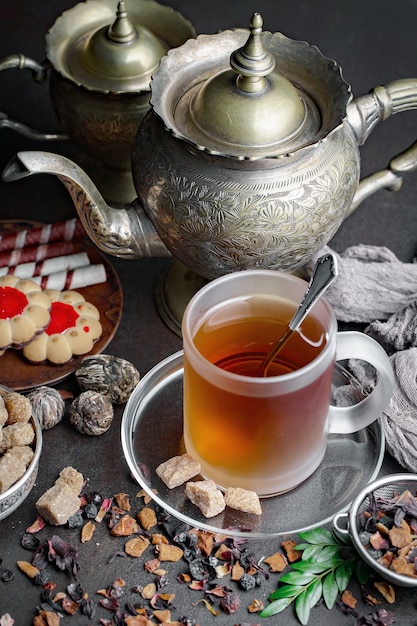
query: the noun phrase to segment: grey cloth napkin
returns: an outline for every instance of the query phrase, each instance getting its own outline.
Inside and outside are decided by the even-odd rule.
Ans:
[[[338,277],[325,293],[333,308],[339,321],[369,323],[364,332],[379,342],[389,354],[394,373],[394,386],[391,400],[387,408],[379,418],[386,440],[387,451],[407,470],[417,473],[417,263],[402,263],[388,248],[362,245],[358,245],[347,249],[343,254],[337,254],[327,247],[316,256],[329,252],[336,256],[339,272]],[[361,361],[351,360],[347,366],[363,389],[369,392],[375,384],[375,369]],[[352,404],[357,393],[353,385],[347,385],[334,390],[333,402],[338,405]],[[316,259],[312,259],[306,269],[311,274]]]
[[[346,322],[358,322],[369,323],[375,320],[385,320],[408,305],[417,302],[417,263],[403,263],[388,248],[364,245],[357,245],[346,249],[345,253],[339,254],[326,247],[307,265],[307,271],[310,275],[317,258],[323,254],[330,252],[337,258],[339,274],[337,278],[326,292],[326,296],[333,306],[338,320]]]

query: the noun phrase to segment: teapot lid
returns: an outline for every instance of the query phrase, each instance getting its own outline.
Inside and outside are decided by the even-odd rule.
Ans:
[[[324,138],[333,128],[342,123],[346,113],[346,106],[351,97],[349,85],[343,81],[340,69],[335,62],[325,58],[315,46],[291,40],[279,33],[262,32],[263,19],[258,12],[252,16],[249,30],[224,31],[215,35],[202,35],[173,51],[163,59],[152,83],[151,104],[166,126],[174,135],[209,153],[241,159],[277,158],[285,156]]]
[[[127,0],[119,0],[116,10],[110,0],[86,0],[61,15],[47,34],[47,55],[54,68],[64,76],[79,85],[93,91],[118,93],[148,91],[150,86],[151,77],[158,67],[161,59],[171,46],[178,45],[194,34],[194,30],[189,23],[176,12],[170,9],[169,15],[159,15],[166,9],[151,0],[136,0],[127,12]],[[170,35],[170,20],[172,31]]]

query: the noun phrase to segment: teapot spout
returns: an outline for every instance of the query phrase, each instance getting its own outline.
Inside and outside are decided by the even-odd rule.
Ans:
[[[69,192],[80,219],[88,235],[98,248],[104,252],[118,257],[134,259],[146,257],[171,257],[170,253],[161,239],[138,199],[122,208],[115,208],[108,205],[92,181],[81,168],[68,158],[52,153],[40,151],[22,151],[12,158],[3,171],[2,177],[4,181],[9,182],[19,180],[35,174],[55,174]]]

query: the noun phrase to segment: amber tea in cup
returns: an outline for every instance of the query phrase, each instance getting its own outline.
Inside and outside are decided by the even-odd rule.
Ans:
[[[227,275],[213,281],[200,290],[189,303],[183,318],[184,364],[184,441],[187,452],[201,463],[202,473],[222,487],[237,486],[256,491],[262,497],[291,490],[311,475],[321,462],[326,452],[328,432],[353,432],[365,427],[375,420],[388,403],[392,388],[392,373],[388,357],[375,341],[360,333],[338,333],[334,314],[326,299],[320,299],[269,367],[268,376],[263,377],[259,367],[273,344],[285,331],[299,304],[307,285],[304,281],[292,275],[266,270],[247,270]],[[330,407],[330,398],[333,368],[336,356],[341,359],[358,358],[371,362],[379,372],[379,382],[371,395],[354,407]]]

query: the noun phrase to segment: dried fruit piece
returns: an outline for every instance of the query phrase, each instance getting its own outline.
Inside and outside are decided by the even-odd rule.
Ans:
[[[157,518],[154,510],[148,507],[145,507],[138,512],[137,517],[141,525],[144,530],[148,530],[153,527],[157,525]]]
[[[374,582],[375,587],[381,594],[388,603],[393,604],[395,601],[395,591],[393,587],[389,583],[383,582]]]
[[[110,533],[115,536],[128,536],[136,533],[140,530],[137,521],[131,516],[126,514],[122,516],[111,530]]]
[[[135,537],[127,541],[124,547],[125,552],[130,556],[135,557],[139,557],[143,554],[146,549],[150,544],[149,540],[146,537],[140,536],[139,537]]]
[[[36,567],[31,564],[31,563],[24,561],[17,561],[17,564],[19,568],[28,578],[33,579],[38,575],[40,570]]]
[[[288,566],[288,562],[285,556],[281,552],[277,552],[272,555],[264,559],[264,563],[268,564],[271,572],[281,572]]]
[[[114,496],[114,498],[118,507],[126,511],[130,511],[131,507],[128,494],[124,493],[119,493]]]
[[[281,546],[284,550],[289,563],[295,562],[301,559],[302,555],[302,550],[296,550],[295,547],[298,544],[293,540],[289,540],[282,542]]]
[[[180,560],[184,555],[184,551],[180,548],[178,546],[174,546],[169,544],[158,544],[157,549],[158,557],[160,561],[167,561],[176,562]]]
[[[83,527],[81,531],[81,542],[84,543],[91,540],[96,528],[95,524],[90,521],[88,521]]]
[[[344,604],[350,608],[353,609],[355,608],[357,601],[349,590],[345,590],[342,594],[341,599],[343,603]]]

